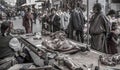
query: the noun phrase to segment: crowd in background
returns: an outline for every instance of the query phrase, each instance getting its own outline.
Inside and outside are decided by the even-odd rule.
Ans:
[[[100,3],[98,3],[94,4],[91,14],[89,16],[89,21],[85,18],[86,16],[82,13],[84,13],[86,9],[84,5],[83,4],[83,0],[66,0],[67,2],[67,4],[63,4],[60,8],[56,8],[46,9],[42,11],[38,11],[34,6],[32,7],[25,7],[18,10],[13,9],[11,10],[4,11],[6,18],[3,19],[1,15],[0,14],[0,18],[3,22],[0,25],[0,32],[1,30],[0,37],[0,64],[0,69],[5,70],[16,64],[29,62],[30,63],[32,62],[31,58],[28,53],[30,51],[28,51],[21,47],[19,40],[10,35],[11,31],[12,28],[13,30],[13,24],[11,20],[12,18],[15,19],[16,19],[16,15],[17,16],[22,19],[22,23],[20,23],[24,26],[26,33],[32,33],[33,24],[37,24],[38,22],[35,20],[37,19],[39,20],[39,24],[41,24],[42,28],[42,30],[46,30],[53,33],[58,31],[62,31],[66,34],[65,36],[70,39],[75,40],[80,44],[85,43],[89,40],[89,43],[88,43],[92,49],[108,54],[117,54],[118,52],[117,47],[119,46],[120,42],[119,35],[120,37],[120,15],[119,17],[115,17],[116,11],[114,10],[110,10],[106,15],[102,13],[102,7]],[[66,47],[71,47],[67,45]],[[86,37],[88,38],[86,41]]]
[[[84,34],[84,30],[83,32],[85,23],[85,18],[83,14],[83,10],[80,6],[82,3],[82,1],[77,0],[79,1],[74,2],[74,5],[70,7],[67,6],[69,5],[64,5],[64,8],[57,9],[53,8],[49,11],[46,11],[43,13],[42,24],[43,25],[42,28],[47,30],[53,32],[61,30],[66,32],[68,38],[70,38],[76,40],[80,42],[80,40],[83,44],[84,40],[83,36]]]
[[[67,4],[64,4],[58,8],[44,9],[43,11],[39,11],[33,6],[32,8],[30,7],[21,8],[20,10],[16,11],[15,10],[9,11],[6,12],[7,20],[10,20],[11,18],[15,18],[15,16],[18,16],[23,19],[23,23],[22,24],[25,28],[26,33],[32,33],[33,24],[36,24],[36,19],[38,19],[40,24],[42,25],[42,30],[44,30],[44,29],[51,32],[62,31],[64,31],[66,34],[67,38],[69,38],[73,40],[75,40],[82,43],[86,43],[86,39],[87,35],[90,36],[88,37],[90,42],[91,48],[92,48],[99,51],[106,53],[110,53],[112,54],[117,53],[116,47],[118,46],[119,41],[119,30],[120,32],[119,26],[120,20],[118,16],[117,18],[115,17],[116,11],[114,10],[110,10],[106,15],[102,13],[102,9],[101,4],[97,3],[93,6],[92,12],[89,13],[92,13],[88,16],[91,17],[87,19],[89,19],[89,23],[88,23],[85,15],[84,14],[85,10],[86,12],[86,8],[83,4],[83,1],[81,0],[77,0],[73,1],[73,0],[70,1],[66,0],[67,2]],[[88,26],[89,28],[86,27]],[[90,34],[87,34],[88,33]]]
[[[109,54],[113,54],[117,53],[117,47],[119,43],[119,29],[118,25],[119,21],[118,20],[115,16],[116,12],[114,10],[110,10],[107,15],[103,14],[101,10],[102,10],[101,4],[97,3],[93,6],[93,11],[90,18],[89,19],[89,24],[87,24],[87,20],[84,18],[87,17],[83,14],[85,10],[85,7],[83,5],[83,1],[81,0],[75,0],[77,1],[72,1],[65,5],[64,4],[62,9],[61,6],[58,10],[58,8],[52,8],[49,10],[45,10],[40,13],[34,14],[36,13],[34,9],[32,14],[31,10],[30,8],[26,9],[28,10],[23,17],[23,26],[25,27],[26,31],[26,33],[31,33],[32,31],[32,23],[36,23],[36,18],[38,18],[42,26],[42,30],[44,30],[44,29],[51,32],[62,31],[64,31],[66,33],[67,37],[73,40],[75,40],[82,43],[86,43],[86,38],[85,38],[88,32],[86,31],[89,31],[89,37],[88,37],[90,42],[91,48],[101,52],[107,53]],[[86,28],[86,24],[88,27],[90,28]]]

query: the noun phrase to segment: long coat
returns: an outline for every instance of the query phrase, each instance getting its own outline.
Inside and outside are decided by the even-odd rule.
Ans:
[[[83,31],[85,22],[85,19],[82,12],[81,11],[77,11],[73,10],[71,14],[70,23],[72,24],[74,29],[77,30]]]
[[[91,38],[90,42],[91,40],[91,48],[96,50],[102,52],[106,53],[108,49],[107,48],[107,35],[110,31],[109,21],[107,19],[102,13],[98,13],[100,14],[96,14],[91,17],[90,22],[90,27],[89,31],[90,31]]]
[[[69,27],[68,32],[69,30],[69,37],[72,39],[74,39],[78,41],[84,42],[84,36],[83,38],[84,33],[83,29],[84,31],[85,19],[81,9],[80,10],[76,10],[74,9],[71,13],[70,22],[69,26],[67,27]],[[74,31],[75,29],[75,33]]]
[[[49,17],[50,21],[47,22],[50,24],[50,30],[53,32],[59,31],[60,29],[60,17],[58,15],[54,14],[55,15],[50,15]]]
[[[31,33],[32,31],[32,25],[33,15],[29,12],[27,12],[23,18],[23,26],[25,27],[26,33]]]

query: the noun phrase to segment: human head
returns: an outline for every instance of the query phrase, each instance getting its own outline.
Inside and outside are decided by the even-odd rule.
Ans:
[[[112,30],[116,30],[118,25],[117,24],[116,22],[112,22]]]
[[[51,10],[51,14],[55,14],[56,10],[57,9],[53,8]]]
[[[107,15],[108,17],[108,15],[112,17],[114,17],[116,13],[115,10],[110,10]]]
[[[4,35],[5,33],[9,31],[10,25],[10,21],[4,21],[1,25],[1,32],[4,37]]]
[[[47,11],[44,11],[44,14],[47,15]]]
[[[120,31],[118,27],[118,23],[117,22],[113,22],[112,25],[112,32],[113,30],[115,34],[118,35],[120,34]]]
[[[30,8],[27,9],[29,13],[31,10]]]
[[[94,4],[93,8],[93,12],[96,13],[102,12],[101,11],[102,8],[100,3],[95,3],[97,4]]]
[[[76,6],[77,4],[77,7],[82,7],[83,3],[83,0],[78,0],[75,2],[77,2]]]

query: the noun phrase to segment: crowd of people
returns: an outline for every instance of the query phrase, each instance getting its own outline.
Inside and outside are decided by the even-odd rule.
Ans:
[[[101,4],[100,3],[96,3],[93,7],[93,15],[92,13],[90,20],[89,18],[89,23],[86,22],[85,17],[83,14],[83,13],[85,9],[83,5],[83,1],[81,0],[75,0],[77,1],[73,1],[73,3],[70,3],[70,6],[66,5],[65,4],[64,8],[60,8],[58,11],[56,8],[52,8],[51,10],[44,10],[46,11],[42,12],[42,16],[41,14],[38,15],[35,10],[35,8],[32,13],[30,8],[28,8],[24,11],[21,11],[21,15],[23,19],[23,25],[25,28],[26,33],[32,33],[33,23],[37,24],[36,23],[37,16],[38,17],[40,22],[42,26],[42,30],[44,30],[44,29],[51,32],[62,31],[64,31],[66,34],[68,39],[69,38],[75,40],[82,43],[85,43],[85,37],[84,39],[85,31],[84,33],[85,25],[85,24],[89,25],[89,28],[87,29],[89,32],[90,38],[90,44],[92,49],[105,53],[110,54],[114,54],[118,53],[117,51],[117,47],[119,44],[119,27],[118,29],[119,23],[118,21],[115,17],[115,12],[114,10],[110,10],[107,15],[104,15],[101,10],[102,10]],[[14,62],[12,59],[14,58],[16,63],[17,62],[19,62],[19,60],[22,60],[22,62],[24,61],[23,58],[23,56],[19,57],[17,57],[16,53],[21,52],[21,48],[17,46],[19,46],[18,40],[17,39],[12,37],[13,36],[9,36],[10,30],[10,26],[11,26],[10,22],[3,22],[1,25],[1,29],[0,42],[1,46],[0,47],[0,59],[3,59],[7,57],[11,57],[13,58],[11,59],[9,59],[13,62]],[[5,65],[4,67],[7,68],[10,66]],[[12,64],[11,62],[8,63]],[[8,52],[3,52],[6,51]],[[12,56],[16,55],[13,57]],[[7,15],[9,16],[9,14]],[[9,17],[7,18],[9,19]],[[2,67],[4,66],[0,66]],[[13,43],[14,42],[16,43]],[[19,48],[16,48],[17,47]]]
[[[119,27],[118,23],[119,23],[117,19],[116,17],[115,19],[115,14],[117,13],[113,10],[110,10],[107,15],[104,15],[102,11],[101,11],[102,9],[101,4],[97,3],[96,3],[93,8],[93,14],[92,14],[88,25],[91,25],[87,29],[89,32],[90,38],[90,42],[91,48],[104,53],[111,54],[116,54],[117,52],[117,47],[119,43],[119,30],[118,25]],[[83,8],[81,8],[82,1],[80,0],[80,1],[78,0],[74,6],[73,5],[71,9],[68,8],[57,10],[54,8],[51,9],[51,11],[45,12],[44,13],[43,17],[41,18],[42,20],[42,29],[45,29],[51,32],[61,31],[65,31],[65,34],[66,32],[68,38],[75,40],[82,43],[85,43],[84,37],[85,35],[85,30],[84,32],[86,21],[88,20],[85,20],[85,16],[83,14]]]
[[[11,67],[16,64],[27,63],[33,62],[32,61],[32,59],[30,55],[29,54],[27,49],[23,48],[22,47],[19,40],[16,38],[12,36],[11,32],[13,29],[13,22],[12,18],[16,18],[14,17],[19,16],[23,18],[26,22],[23,23],[23,24],[26,28],[26,33],[30,33],[31,31],[29,24],[30,23],[29,20],[30,19],[32,20],[31,12],[30,11],[30,7],[27,12],[23,11],[22,10],[20,15],[16,15],[20,12],[15,13],[17,12],[14,10],[7,11],[3,12],[5,13],[5,18],[3,19],[1,19],[0,28],[0,45],[1,43],[0,48],[0,70],[7,70]]]
[[[68,5],[64,5],[64,8],[57,9],[55,8],[51,8],[51,10],[46,10],[41,13],[43,14],[38,15],[33,13],[32,15],[30,8],[27,9],[27,11],[23,17],[23,26],[25,27],[26,33],[31,33],[32,31],[33,24],[31,23],[35,22],[36,23],[34,20],[38,17],[41,24],[42,22],[42,30],[44,30],[44,29],[51,32],[62,31],[64,31],[66,34],[68,39],[69,38],[75,40],[79,42],[83,43],[87,42],[85,40],[85,31],[84,31],[86,27],[85,28],[86,23],[87,23],[84,15],[85,7],[83,5],[83,1],[81,0],[77,0],[72,3],[75,3],[69,6]],[[93,11],[89,20],[89,24],[86,24],[90,27],[86,29],[89,31],[90,39],[89,37],[90,41],[91,48],[101,52],[113,54],[117,53],[117,47],[119,42],[118,41],[119,31],[117,19],[115,17],[116,12],[114,10],[110,10],[107,15],[104,15],[102,11],[101,11],[102,9],[101,4],[97,3],[93,6]],[[111,42],[113,43],[111,46]],[[71,4],[70,2],[69,4]]]
[[[82,3],[83,2],[78,0],[78,2],[75,2],[76,4],[70,8],[66,5],[65,8],[60,8],[62,9],[57,10],[54,8],[53,8],[49,11],[44,13],[42,20],[42,29],[45,29],[52,32],[60,31],[61,30],[66,32],[68,38],[76,40],[83,43],[84,41],[84,36],[83,38],[84,34],[84,33],[83,29],[84,31],[84,26],[86,22],[85,19],[84,14],[83,16],[83,11],[80,7],[80,6]]]

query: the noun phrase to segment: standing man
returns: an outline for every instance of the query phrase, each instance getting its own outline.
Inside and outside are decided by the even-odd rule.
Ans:
[[[23,18],[23,26],[25,27],[26,33],[31,33],[32,32],[33,24],[32,25],[33,21],[33,16],[31,12],[31,9],[29,7],[27,12],[26,12],[24,17]]]
[[[107,48],[106,41],[107,35],[110,31],[110,27],[109,24],[110,24],[106,17],[105,17],[101,11],[102,8],[100,3],[96,3],[93,8],[93,11],[94,13],[90,20],[90,29],[89,29],[91,37],[91,48],[98,51],[106,53],[107,52]]]
[[[57,9],[53,8],[51,10],[51,16],[50,14],[48,22],[50,25],[50,30],[51,32],[55,32],[60,30],[60,18],[57,14],[56,16],[56,10]]]
[[[33,16],[34,22],[36,25],[37,14],[37,10],[34,6],[33,9]]]
[[[81,7],[82,1],[83,0],[79,0],[79,1],[76,2],[76,0],[73,6],[73,9],[71,13],[70,23],[73,27],[73,28],[75,31],[75,33],[77,41],[82,42],[83,44],[84,40],[84,36],[83,38],[84,34],[84,31],[83,33],[85,23],[85,19],[83,14],[82,11]],[[74,33],[74,32],[73,31],[73,33]]]
[[[50,31],[50,25],[48,23],[49,15],[47,11],[46,10],[43,14],[42,19],[42,29],[44,29]]]

